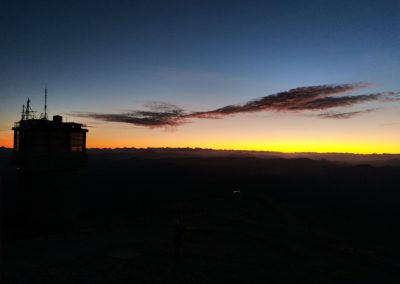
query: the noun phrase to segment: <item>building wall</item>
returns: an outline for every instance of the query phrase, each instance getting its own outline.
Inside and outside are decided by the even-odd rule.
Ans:
[[[86,148],[85,144],[86,138],[86,131],[51,131],[39,130],[37,131],[28,129],[30,130],[14,130],[14,150],[17,152],[42,153],[54,153],[77,152],[85,152]]]

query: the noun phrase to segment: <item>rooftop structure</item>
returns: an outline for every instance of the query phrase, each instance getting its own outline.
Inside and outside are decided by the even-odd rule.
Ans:
[[[86,159],[86,134],[88,130],[84,128],[83,124],[71,122],[63,122],[62,116],[58,115],[53,116],[52,120],[48,120],[47,109],[47,87],[45,93],[45,103],[44,112],[37,119],[35,112],[31,108],[29,98],[26,104],[22,108],[21,118],[19,122],[16,122],[12,129],[14,132],[14,151],[13,160],[19,167],[36,169],[37,168],[41,169],[46,168],[52,169],[65,168],[75,168],[80,166]]]

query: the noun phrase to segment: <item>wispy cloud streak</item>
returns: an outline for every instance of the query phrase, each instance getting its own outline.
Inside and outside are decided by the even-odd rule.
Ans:
[[[331,112],[319,114],[318,117],[322,118],[337,119],[346,119],[351,118],[355,116],[357,116],[361,114],[369,113],[380,109],[378,108],[374,108],[372,109],[368,109],[359,111],[347,112]]]
[[[135,125],[143,126],[152,128],[157,127],[176,126],[185,123],[194,118],[221,118],[232,115],[265,111],[295,112],[306,111],[314,111],[323,110],[340,107],[348,107],[365,102],[376,101],[390,101],[398,99],[400,92],[386,92],[370,94],[352,95],[346,94],[370,86],[366,83],[352,83],[350,84],[322,85],[297,88],[282,92],[266,96],[238,105],[228,105],[214,110],[198,112],[186,112],[183,108],[167,103],[155,103],[144,105],[149,110],[138,110],[117,114],[108,113],[78,112],[71,114],[80,117],[86,117],[105,121],[129,123]],[[349,118],[360,113],[373,111],[373,109],[355,112],[339,113],[330,115],[326,113],[317,116],[323,118]]]
[[[323,103],[323,100],[332,95],[338,95],[359,89],[367,87],[368,83],[355,83],[353,84],[331,85],[326,85],[303,87],[292,89],[288,91],[266,96],[246,103],[241,105],[229,105],[215,110],[204,112],[197,112],[190,115],[193,117],[204,117],[204,118],[222,115],[227,115],[241,113],[249,113],[269,110],[282,111],[307,110],[313,109],[322,109],[331,107],[328,102]],[[321,106],[318,108],[312,103],[317,103],[321,100]],[[341,103],[345,105],[345,100]],[[338,106],[340,103],[336,103]]]
[[[111,122],[115,122],[128,123],[130,124],[144,126],[152,128],[153,127],[176,126],[184,122],[180,119],[184,116],[184,110],[181,108],[171,104],[165,103],[151,103],[153,104],[144,105],[150,110],[146,111],[134,111],[117,114],[104,113],[86,112],[77,112],[70,114],[79,117],[84,117]]]

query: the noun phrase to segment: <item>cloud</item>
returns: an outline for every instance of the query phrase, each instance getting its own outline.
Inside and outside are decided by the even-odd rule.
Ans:
[[[332,97],[327,97],[319,99],[314,100],[307,103],[298,107],[294,107],[304,110],[319,110],[337,107],[344,107],[349,106],[360,103],[371,101],[375,101],[386,96],[382,92],[377,94],[362,95],[354,96]]]
[[[400,92],[385,92],[372,94],[350,95],[342,95],[367,87],[371,84],[360,82],[362,83],[337,84],[302,87],[266,96],[238,105],[228,105],[214,110],[198,112],[187,112],[182,108],[175,105],[163,102],[150,103],[144,106],[149,110],[137,110],[118,114],[108,113],[80,112],[75,112],[69,115],[81,117],[86,117],[105,121],[129,123],[135,125],[153,128],[157,127],[176,126],[186,123],[195,118],[199,119],[210,118],[215,119],[237,114],[261,112],[266,111],[294,112],[323,110],[340,107],[348,107],[365,102],[378,101],[397,100]],[[349,118],[364,111],[360,112],[354,112],[330,114],[325,113],[317,116],[323,118]]]
[[[359,111],[347,112],[340,112],[342,113],[335,112],[323,113],[318,115],[318,117],[322,118],[339,119],[346,119],[351,118],[358,115],[372,112],[378,110],[379,110],[379,108],[375,108],[373,109],[368,109]]]
[[[229,105],[215,110],[204,112],[197,112],[192,114],[191,117],[206,118],[214,118],[218,116],[222,116],[240,113],[247,113],[271,110],[280,111],[309,110],[310,109],[322,109],[332,107],[335,103],[338,107],[340,104],[344,105],[348,105],[354,96],[342,101],[341,103],[337,101],[332,101],[332,103],[324,102],[324,99],[333,98],[328,96],[337,95],[366,87],[370,85],[366,83],[352,83],[354,84],[330,85],[326,85],[303,87],[292,89],[288,91],[266,96],[259,99],[253,100],[241,105]],[[318,103],[320,103],[321,107],[316,107]],[[360,102],[363,98],[359,98]]]
[[[75,112],[69,115],[80,117],[85,117],[100,120],[111,122],[116,122],[127,123],[135,125],[150,127],[156,127],[175,126],[183,123],[182,119],[184,115],[184,110],[181,108],[171,104],[158,102],[145,105],[149,110],[147,111],[134,111],[117,114],[107,113],[81,112]]]

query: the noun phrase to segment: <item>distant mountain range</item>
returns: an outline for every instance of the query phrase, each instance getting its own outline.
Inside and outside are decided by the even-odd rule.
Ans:
[[[362,154],[340,153],[314,153],[310,152],[306,153],[287,153],[263,151],[224,150],[219,150],[196,148],[117,148],[115,149],[88,149],[88,154],[98,157],[114,159],[133,158],[147,158],[151,159],[156,158],[192,158],[231,157],[252,157],[270,159],[282,158],[287,159],[302,158],[306,158],[314,160],[328,160],[335,163],[353,165],[366,164],[376,166],[400,166],[400,154]]]
[[[251,157],[267,159],[274,159],[278,158],[289,159],[305,158],[315,160],[327,160],[336,164],[349,165],[356,165],[365,164],[375,166],[400,166],[400,154],[363,154],[341,153],[315,153],[311,152],[299,153],[287,153],[264,151],[225,150],[218,150],[198,148],[117,148],[113,149],[109,148],[92,148],[87,150],[89,158],[119,160],[134,158],[146,159],[187,158],[197,158],[242,157]],[[12,149],[0,147],[0,159],[3,159],[11,155]]]

